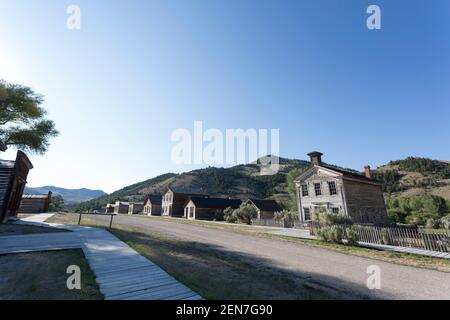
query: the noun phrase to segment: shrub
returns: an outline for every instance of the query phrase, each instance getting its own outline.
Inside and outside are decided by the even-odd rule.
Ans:
[[[341,226],[333,225],[329,226],[324,226],[320,228],[317,229],[317,235],[324,241],[334,243],[343,243],[343,231]]]
[[[446,229],[449,229],[450,231],[450,215],[448,215],[446,216],[441,218],[440,223],[441,221],[441,226]]]
[[[437,219],[429,218],[426,222],[426,228],[435,229],[437,229],[441,227],[441,221]]]
[[[347,235],[347,244],[350,245],[356,245],[359,240],[359,239],[358,235],[356,231],[353,227],[348,227],[346,231]]]
[[[388,218],[391,222],[398,223],[405,223],[405,219],[408,215],[407,213],[402,210],[398,208],[391,208],[393,209],[388,209]]]
[[[250,225],[252,221],[252,219],[256,218],[258,213],[257,212],[256,208],[251,204],[247,202],[243,202],[240,207],[233,212],[232,216],[236,216],[234,217],[241,223],[249,224]]]
[[[326,211],[315,211],[312,217],[313,221],[318,222],[320,226],[344,225],[352,225],[353,223],[350,217],[347,216],[343,214],[334,214],[330,212]]]
[[[285,229],[286,228],[293,228],[295,223],[298,219],[298,214],[299,213],[290,211],[284,210],[283,211],[275,212],[274,217],[276,220],[280,220],[283,221]]]
[[[235,214],[234,213],[235,210],[230,207],[227,207],[224,211],[224,220],[229,223],[235,223],[237,222],[237,218]]]

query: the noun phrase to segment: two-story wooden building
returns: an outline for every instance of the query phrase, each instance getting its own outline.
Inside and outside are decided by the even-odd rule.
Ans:
[[[207,194],[200,190],[186,189],[174,187],[168,187],[163,194],[162,199],[162,216],[183,217],[184,213],[184,208],[187,203],[191,197],[199,196],[200,197],[208,197]]]
[[[344,170],[322,163],[321,157],[323,154],[319,152],[312,152],[308,154],[311,160],[311,167],[298,177],[295,180],[297,195],[297,204],[301,222],[309,221],[315,211],[326,210],[338,214],[343,214],[351,217],[354,222],[361,223],[377,223],[382,224],[387,222],[387,213],[384,200],[382,188],[382,183],[376,180],[372,179],[371,174],[370,167],[366,165],[364,174]]]

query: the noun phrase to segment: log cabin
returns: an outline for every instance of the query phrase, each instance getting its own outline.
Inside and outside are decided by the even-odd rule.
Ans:
[[[162,201],[162,196],[160,195],[147,195],[144,200],[144,204],[143,213],[149,216],[159,216],[161,215]]]
[[[237,209],[241,205],[242,201],[238,199],[219,198],[191,197],[184,209],[184,213],[183,217],[188,219],[195,220],[223,220],[223,215],[224,211],[227,207],[231,207],[233,209]]]
[[[275,200],[267,200],[253,199],[249,199],[248,202],[253,205],[256,209],[258,213],[257,219],[273,219],[274,217],[275,212],[283,211],[282,210],[282,209]]]
[[[0,160],[0,223],[6,222],[11,218],[16,218],[25,186],[27,182],[27,177],[29,172],[33,167],[32,163],[22,151],[17,151],[16,161]]]
[[[143,212],[144,205],[143,202],[138,202],[134,203],[130,203],[129,206],[128,213],[129,215],[138,214],[142,214]]]
[[[19,209],[19,213],[44,213],[48,212],[51,200],[52,192],[50,191],[45,195],[37,195],[23,194]]]
[[[343,214],[349,217],[356,223],[370,223],[383,224],[387,222],[387,212],[383,195],[382,183],[372,178],[369,165],[364,167],[364,174],[357,173],[327,165],[322,162],[322,153],[315,151],[308,154],[310,156],[311,164],[310,168],[294,180],[296,186],[297,204],[300,222],[305,222],[312,219],[312,213],[325,210],[337,214]]]
[[[184,208],[190,198],[195,196],[200,197],[208,197],[207,194],[200,190],[186,189],[174,187],[167,187],[165,192],[163,193],[162,202],[162,215],[165,216],[179,217],[183,217],[184,213]]]

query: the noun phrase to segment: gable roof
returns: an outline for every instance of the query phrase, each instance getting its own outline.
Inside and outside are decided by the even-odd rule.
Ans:
[[[218,198],[213,198],[195,197],[191,197],[190,201],[192,201],[197,208],[207,208],[224,209],[228,207],[235,209],[239,207],[241,205],[242,201],[238,199]]]
[[[249,199],[259,210],[266,211],[271,211],[275,212],[283,210],[282,209],[275,200],[267,200],[253,199]]]
[[[302,180],[303,177],[308,176],[311,171],[317,168],[321,168],[332,171],[333,172],[340,175],[345,179],[356,180],[359,182],[373,184],[382,184],[382,182],[371,178],[368,178],[364,175],[359,173],[353,172],[343,169],[328,165],[323,164],[321,165],[316,165],[312,166],[296,178],[294,181],[298,181]]]
[[[143,203],[145,204],[148,200],[149,200],[151,204],[156,205],[161,205],[162,203],[162,196],[160,195],[152,195],[150,194],[146,196]]]
[[[368,182],[372,182],[381,183],[380,181],[370,178],[367,178],[365,175],[353,172],[338,168],[326,165],[322,165],[320,166],[342,174],[343,176],[348,178],[355,179]]]
[[[205,196],[209,195],[205,192],[201,190],[196,189],[184,188],[175,187],[169,186],[166,191],[171,190],[173,193],[185,195],[190,195],[194,196],[198,195],[199,196]]]

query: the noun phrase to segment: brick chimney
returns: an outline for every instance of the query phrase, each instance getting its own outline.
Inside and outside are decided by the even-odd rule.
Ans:
[[[366,165],[364,168],[365,177],[371,179],[372,177],[371,173],[371,169],[369,165]]]
[[[322,165],[322,163],[321,156],[323,155],[322,153],[317,151],[313,151],[313,152],[308,153],[309,158],[310,156],[311,165]]]

